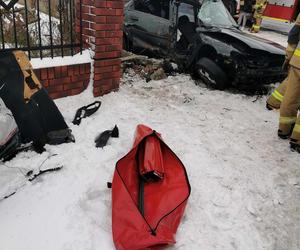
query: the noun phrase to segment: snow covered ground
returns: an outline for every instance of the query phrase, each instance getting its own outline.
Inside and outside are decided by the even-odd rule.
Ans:
[[[0,166],[0,192],[5,193],[10,187],[7,183],[22,185],[23,175],[29,169],[38,168],[45,161],[42,167],[64,165],[61,171],[44,175],[33,182],[26,183],[21,190],[9,198],[0,202],[0,250],[83,250],[114,249],[111,231],[111,190],[106,188],[106,182],[112,179],[115,163],[131,149],[136,124],[143,123],[160,132],[166,142],[185,164],[192,187],[192,191],[185,214],[176,236],[177,244],[169,249],[191,250],[189,249],[293,250],[300,249],[300,154],[290,151],[288,141],[279,140],[276,134],[279,113],[267,111],[265,107],[265,96],[261,98],[251,97],[240,94],[211,90],[202,85],[198,85],[187,75],[172,76],[160,81],[152,81],[147,83],[132,73],[124,76],[123,83],[119,91],[96,99],[102,101],[102,106],[95,115],[83,120],[79,127],[71,124],[76,109],[94,101],[89,89],[80,95],[55,100],[71,128],[76,139],[76,143],[56,146],[47,146],[47,151],[40,155],[33,152],[21,153],[14,159]],[[120,138],[111,139],[108,146],[102,149],[95,148],[94,139],[100,132],[112,128],[116,124],[120,127]]]

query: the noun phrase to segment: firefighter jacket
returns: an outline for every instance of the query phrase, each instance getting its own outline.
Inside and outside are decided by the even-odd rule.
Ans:
[[[256,0],[256,2],[254,6],[254,10],[255,10],[254,14],[254,18],[261,18],[265,8],[267,4],[267,1],[263,0]]]
[[[300,69],[300,13],[297,17],[295,25],[291,30],[289,34],[288,43],[289,43],[288,47],[286,51],[286,56],[289,61],[290,59],[290,65],[296,68]],[[294,45],[295,43],[296,45],[296,46]]]

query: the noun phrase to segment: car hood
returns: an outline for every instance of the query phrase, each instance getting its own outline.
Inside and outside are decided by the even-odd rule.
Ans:
[[[215,29],[204,33],[216,39],[221,40],[226,43],[229,43],[240,50],[245,50],[245,52],[252,52],[248,50],[258,50],[262,52],[268,52],[272,54],[283,55],[285,54],[285,48],[282,46],[278,44],[268,40],[254,36],[254,35],[246,33],[234,28],[230,29],[225,28],[221,28],[219,29]]]

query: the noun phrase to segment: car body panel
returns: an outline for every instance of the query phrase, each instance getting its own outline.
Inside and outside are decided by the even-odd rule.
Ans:
[[[219,33],[221,37],[223,34],[225,40],[230,41],[234,40],[235,39],[246,46],[252,49],[266,51],[270,53],[285,55],[284,49],[285,48],[278,44],[268,40],[243,32],[237,29],[222,29]]]

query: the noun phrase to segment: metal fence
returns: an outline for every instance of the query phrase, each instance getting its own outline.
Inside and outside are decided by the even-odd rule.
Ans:
[[[16,0],[6,1],[0,0],[0,50],[13,50],[18,49],[27,51],[30,58],[35,57],[48,57],[73,55],[77,52],[82,51],[82,33],[81,0],[78,1],[80,9],[76,9],[76,0]],[[75,30],[76,24],[79,28],[79,32]]]

